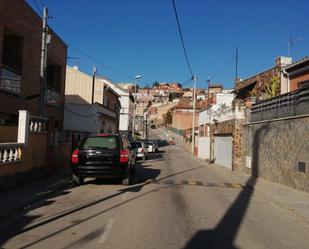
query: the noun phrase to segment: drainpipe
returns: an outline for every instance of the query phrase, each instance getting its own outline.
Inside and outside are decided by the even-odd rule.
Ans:
[[[283,77],[284,75],[287,79],[287,92],[290,92],[290,84],[289,73],[285,71],[287,70],[283,69],[282,68]]]

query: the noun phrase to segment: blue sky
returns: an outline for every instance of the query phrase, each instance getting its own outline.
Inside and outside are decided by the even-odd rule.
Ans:
[[[68,56],[80,58],[67,60],[69,65],[78,65],[81,70],[91,74],[93,64],[97,67],[99,73],[108,77],[117,82],[129,82],[130,78],[115,72],[94,61],[70,46],[75,47],[99,61],[127,75],[132,76],[139,74],[144,75],[139,83],[151,85],[154,81],[176,81],[183,83],[191,77],[182,50],[171,0],[47,0],[41,1],[37,0],[38,5],[43,1],[49,8],[50,15],[54,17],[48,21],[50,25],[69,46]],[[232,88],[235,74],[235,65],[234,61],[223,70],[221,70],[233,56],[235,47],[239,49],[239,77],[245,78],[272,66],[276,57],[287,55],[287,44],[290,36],[303,39],[291,47],[291,55],[294,60],[309,55],[309,0],[180,0],[176,0],[177,9],[192,70],[197,77],[198,87],[205,87],[207,77],[211,77],[220,71],[211,82],[218,83],[223,83],[226,88]],[[37,11],[37,7],[33,0],[26,1]],[[186,86],[192,86],[192,82],[188,82]]]

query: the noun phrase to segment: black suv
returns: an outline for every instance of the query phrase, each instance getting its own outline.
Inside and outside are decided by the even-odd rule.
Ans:
[[[128,185],[132,183],[134,167],[135,165],[135,154],[131,149],[130,144],[126,136],[115,134],[92,134],[87,136],[73,152],[71,160],[71,166],[74,184],[81,185],[86,177],[101,178],[122,178],[122,185]]]

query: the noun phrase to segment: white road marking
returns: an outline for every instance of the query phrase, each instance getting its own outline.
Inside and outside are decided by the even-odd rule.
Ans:
[[[114,221],[114,220],[112,217],[108,222],[99,241],[100,244],[105,243],[109,234],[110,234]]]

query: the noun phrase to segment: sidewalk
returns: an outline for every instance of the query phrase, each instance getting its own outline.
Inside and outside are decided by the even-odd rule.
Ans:
[[[287,215],[292,215],[296,218],[301,220],[309,225],[309,193],[293,189],[280,184],[265,180],[259,177],[253,186],[255,194],[262,196],[273,206],[287,212]],[[244,173],[239,171],[232,171],[227,169],[222,166],[215,164],[208,164],[204,162],[211,170],[215,171],[230,180],[230,182],[243,184],[245,186],[250,177],[250,175]],[[202,161],[188,152],[191,156],[200,162]]]
[[[309,224],[309,193],[293,189],[280,184],[265,180],[261,178],[258,178],[255,184],[254,189],[255,193],[261,195],[277,208],[286,211],[289,215],[293,215],[299,219]],[[250,177],[250,175],[244,173],[239,171],[232,171],[227,169],[222,166],[215,164],[209,164],[204,161],[201,161],[206,165],[213,170],[229,179],[232,182],[239,183],[245,185]],[[176,139],[176,145],[181,146],[186,146],[184,142],[177,138]],[[187,153],[194,159],[200,163],[201,160],[186,150]]]
[[[71,177],[69,172],[62,172],[46,178],[43,178],[40,180],[11,191],[0,193],[0,223],[5,220],[18,213],[27,210],[34,203],[39,200],[46,198],[56,192],[64,189],[72,184]]]

